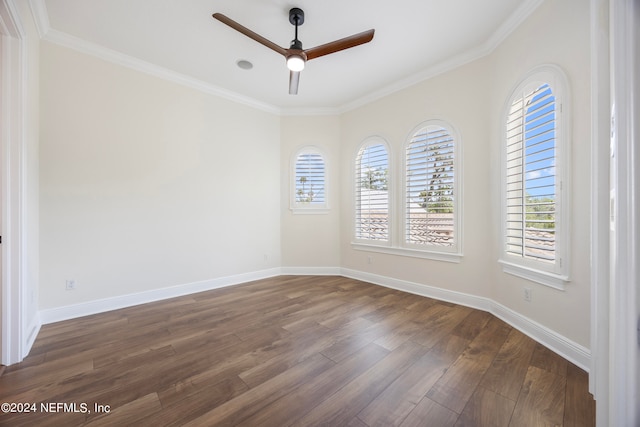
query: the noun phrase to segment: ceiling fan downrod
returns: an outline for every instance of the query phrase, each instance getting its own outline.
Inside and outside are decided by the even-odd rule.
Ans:
[[[299,8],[292,8],[289,12],[289,20],[291,24],[295,26],[295,33],[294,40],[291,41],[290,48],[293,49],[297,49],[302,50],[302,44],[298,37],[298,26],[304,24],[304,11]]]

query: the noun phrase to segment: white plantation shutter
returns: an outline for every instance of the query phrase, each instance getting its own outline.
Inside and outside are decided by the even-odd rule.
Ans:
[[[556,169],[556,101],[551,87],[546,83],[514,100],[509,111],[506,129],[506,198],[505,251],[511,255],[552,263],[556,261],[557,188]]]
[[[371,143],[362,147],[357,155],[355,169],[356,202],[355,235],[356,239],[383,242],[389,242],[389,206],[388,173],[389,164],[387,147],[381,143]]]
[[[452,247],[455,243],[456,225],[455,215],[457,211],[457,196],[455,192],[455,141],[450,130],[440,125],[427,125],[414,133],[406,148],[405,243],[426,246]]]
[[[295,198],[296,203],[325,204],[325,164],[323,156],[319,153],[308,152],[298,155],[295,165]]]

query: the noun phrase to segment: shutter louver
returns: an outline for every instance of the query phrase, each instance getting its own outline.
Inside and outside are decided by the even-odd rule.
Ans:
[[[455,184],[454,160],[455,160],[454,140],[451,134],[446,128],[439,126],[428,126],[417,131],[406,148],[406,197],[405,238],[407,243],[411,244],[445,246],[453,246],[455,242],[455,221],[454,216],[455,196],[454,192]]]
[[[357,239],[377,241],[389,241],[389,207],[388,184],[388,152],[383,144],[364,146],[359,152],[356,162],[356,222],[355,231]]]
[[[325,163],[322,155],[318,153],[302,153],[297,158],[295,166],[295,174],[296,178],[295,187],[295,202],[301,204],[325,204]]]
[[[533,91],[518,99],[512,104],[507,121],[506,172],[506,251],[513,255],[555,263],[556,183],[556,107],[555,98],[548,84],[543,84]]]

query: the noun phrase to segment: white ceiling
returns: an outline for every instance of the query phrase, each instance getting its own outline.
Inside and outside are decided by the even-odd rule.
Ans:
[[[542,0],[349,0],[181,0],[32,0],[43,38],[63,44],[80,46],[101,56],[120,57],[120,62],[134,61],[213,90],[282,112],[342,110],[401,88],[488,53],[540,4]],[[373,28],[376,32],[373,42],[310,61],[301,75],[298,95],[288,95],[288,71],[283,57],[212,18],[212,13],[219,12],[286,48],[294,36],[294,27],[287,21],[290,7],[301,7],[305,13],[305,22],[299,29],[299,39],[309,48]],[[235,64],[241,58],[254,64],[252,70],[243,70]]]

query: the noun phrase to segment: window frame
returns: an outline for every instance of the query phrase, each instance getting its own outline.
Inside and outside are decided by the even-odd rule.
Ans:
[[[291,159],[290,200],[290,209],[295,214],[325,214],[329,212],[329,193],[328,160],[324,151],[319,147],[312,145],[307,145],[300,148],[293,153]],[[305,154],[312,154],[319,155],[322,159],[324,168],[323,173],[324,173],[323,180],[324,202],[319,203],[307,202],[301,202],[297,200],[297,169],[299,157]]]
[[[400,246],[408,250],[422,252],[426,254],[432,254],[440,259],[445,255],[453,255],[452,260],[458,260],[462,255],[462,175],[462,157],[461,140],[457,131],[449,122],[438,118],[426,120],[414,127],[408,135],[403,145],[402,171],[403,175],[402,184],[402,207],[401,242]],[[442,246],[431,244],[422,244],[412,243],[407,241],[408,204],[407,197],[408,186],[407,167],[407,152],[414,138],[419,132],[428,127],[439,127],[447,130],[453,141],[453,169],[454,173],[453,190],[453,227],[454,233],[453,244],[450,246]]]
[[[405,160],[403,155],[396,160],[387,139],[380,136],[371,136],[364,139],[357,147],[352,158],[352,201],[354,205],[352,212],[353,232],[351,245],[354,250],[387,254],[455,263],[460,263],[463,257],[462,249],[462,174],[459,175],[458,186],[459,202],[458,215],[458,241],[457,250],[449,252],[429,249],[408,247],[402,244],[404,226],[398,222],[404,220],[404,207],[400,212],[399,203],[404,206],[404,196],[399,197],[398,191],[401,186],[404,190],[404,178],[398,179],[396,170],[405,170]],[[356,238],[357,216],[357,184],[356,180],[357,168],[357,161],[360,151],[368,145],[374,145],[379,142],[384,145],[387,151],[388,161],[388,234],[388,240],[383,242]],[[455,132],[457,156],[459,162],[457,166],[462,170],[462,162],[460,138],[454,127],[448,121],[443,121],[452,132]],[[414,132],[418,129],[420,125],[408,135],[413,136]],[[436,118],[433,123],[438,122]],[[426,123],[432,120],[421,122]]]
[[[500,131],[501,139],[501,153],[500,176],[501,189],[500,206],[501,217],[500,236],[501,247],[499,262],[502,266],[503,272],[558,289],[563,290],[566,283],[570,281],[570,195],[571,189],[570,180],[570,124],[569,87],[566,75],[560,68],[554,65],[543,65],[535,68],[522,78],[511,92],[502,110]],[[555,99],[555,147],[554,166],[556,171],[555,192],[555,261],[552,263],[507,253],[507,185],[506,181],[507,169],[507,123],[513,103],[544,84],[548,84]]]
[[[352,181],[353,189],[353,196],[352,200],[354,204],[352,223],[353,225],[353,245],[358,248],[368,250],[365,248],[387,248],[391,247],[394,236],[394,220],[393,185],[393,162],[392,153],[388,141],[384,138],[380,136],[370,136],[359,144],[352,159],[352,169],[353,177]],[[357,174],[359,169],[358,164],[361,151],[368,147],[378,145],[382,145],[386,151],[387,157],[387,240],[376,240],[359,238],[357,229],[358,227],[358,214],[359,210],[358,201],[358,185]]]

